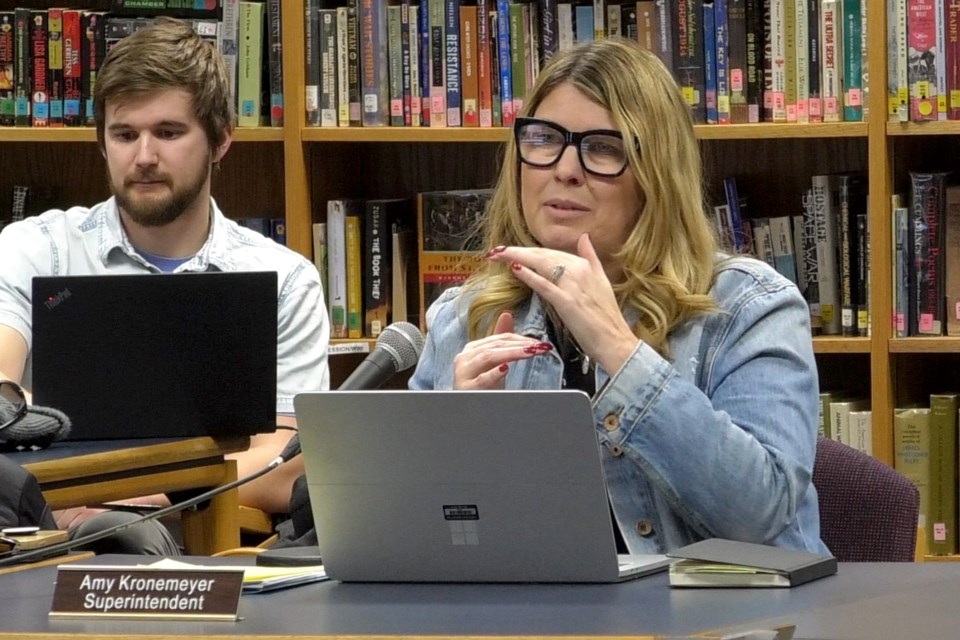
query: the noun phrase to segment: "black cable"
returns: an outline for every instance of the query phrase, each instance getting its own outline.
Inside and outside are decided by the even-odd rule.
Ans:
[[[0,556],[0,567],[16,565],[35,558],[43,558],[52,557],[98,540],[108,537],[113,534],[144,522],[160,518],[189,508],[264,475],[289,459],[281,455],[272,461],[266,466],[244,477],[220,486],[182,502],[154,511],[134,520],[128,521],[91,534],[52,545],[17,553],[15,549]]]

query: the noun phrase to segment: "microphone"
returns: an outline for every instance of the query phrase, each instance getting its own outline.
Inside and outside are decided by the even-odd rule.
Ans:
[[[409,322],[399,321],[388,325],[380,335],[374,349],[348,377],[337,390],[370,390],[377,389],[396,373],[414,366],[422,353],[424,345],[424,337],[418,327]],[[299,435],[295,434],[277,458],[285,462],[300,454],[300,444]]]
[[[424,345],[424,337],[416,326],[408,322],[399,321],[387,326],[380,335],[375,348],[361,363],[340,386],[338,390],[370,390],[379,388],[394,374],[414,366],[422,353]]]

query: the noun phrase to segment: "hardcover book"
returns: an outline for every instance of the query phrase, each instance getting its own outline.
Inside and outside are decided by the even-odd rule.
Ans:
[[[283,125],[284,115],[283,84],[282,53],[282,25],[281,0],[268,0],[266,11],[267,24],[268,64],[268,84],[267,88],[269,92],[269,120],[270,126],[278,127]]]
[[[101,12],[85,11],[81,15],[81,95],[83,124],[90,126],[95,126],[93,103],[93,94],[98,73],[106,54],[105,28],[106,14]]]
[[[492,190],[487,189],[425,192],[418,194],[418,225],[420,292],[420,308],[424,313],[446,288],[461,284],[474,272],[481,263],[482,258],[476,253],[479,248],[478,228],[483,219]]]
[[[319,98],[321,75],[321,67],[319,41],[320,37],[320,0],[305,0],[305,32],[304,43],[305,61],[304,70],[305,74],[304,89],[305,125],[310,126],[320,126],[320,119]]]
[[[327,201],[327,267],[328,271],[326,295],[331,326],[330,338],[347,338],[347,258],[346,235],[346,218],[348,214],[358,215],[363,202],[359,200],[339,199]]]
[[[359,0],[359,25],[361,70],[360,75],[362,96],[363,126],[385,126],[389,124],[389,91],[387,11],[387,0]]]
[[[671,587],[791,587],[836,574],[838,561],[832,556],[770,546],[715,538],[694,543],[668,553],[668,557],[680,559],[670,566],[669,578]]]
[[[906,477],[917,487],[920,498],[918,521],[918,540],[925,540],[930,500],[930,460],[931,456],[930,441],[930,409],[926,407],[894,408],[894,468]]]
[[[259,126],[261,121],[262,61],[263,49],[264,7],[263,3],[241,1],[239,6],[240,14],[239,35],[240,39],[238,57],[238,126]]]
[[[63,11],[63,68],[64,82],[63,105],[63,118],[65,126],[78,126],[82,124],[82,75],[81,52],[83,45],[83,40],[81,36],[81,11],[68,9]]]
[[[363,255],[364,269],[363,278],[364,300],[364,335],[369,338],[377,338],[383,329],[396,320],[406,320],[406,316],[402,317],[395,317],[391,308],[393,280],[393,235],[400,230],[404,221],[413,221],[411,203],[408,199],[370,199],[365,204]]]
[[[910,217],[908,225],[910,258],[908,264],[909,272],[908,295],[911,307],[910,320],[910,335],[942,335],[945,321],[943,246],[943,232],[942,227],[945,215],[945,187],[946,173],[930,173],[910,172],[911,194]]]
[[[31,64],[32,106],[32,126],[37,127],[48,127],[50,123],[50,84],[48,50],[49,41],[48,30],[48,14],[46,10],[34,10],[31,15],[30,42],[32,59]]]
[[[953,555],[957,553],[957,499],[958,495],[957,474],[957,437],[958,409],[960,409],[960,394],[931,394],[930,399],[930,451],[929,470],[930,476],[928,525],[926,529],[927,551],[933,555]]]
[[[49,91],[49,127],[64,127],[64,16],[65,10],[60,8],[51,8],[47,10],[48,16],[48,69]]]
[[[0,126],[11,126],[15,125],[14,78],[14,13],[10,11],[2,11],[0,15]]]
[[[946,334],[950,336],[960,336],[960,186],[951,186],[946,188],[946,210],[944,226],[944,245],[946,312]]]

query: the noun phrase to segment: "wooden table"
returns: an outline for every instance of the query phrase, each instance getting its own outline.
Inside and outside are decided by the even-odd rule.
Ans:
[[[43,451],[13,454],[13,459],[35,475],[51,508],[56,509],[89,505],[158,493],[217,487],[237,479],[236,461],[225,459],[225,455],[249,448],[249,437],[212,438],[201,437],[181,440],[128,440],[90,443],[86,442],[56,443]],[[205,555],[239,546],[239,501],[237,489],[215,496],[205,508],[181,512],[185,548],[189,554]]]

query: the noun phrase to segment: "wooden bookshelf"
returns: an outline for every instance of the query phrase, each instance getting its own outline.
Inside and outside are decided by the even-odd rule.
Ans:
[[[904,173],[922,158],[942,162],[960,147],[960,122],[894,123],[886,122],[886,18],[884,6],[872,4],[868,15],[867,48],[871,82],[868,121],[816,124],[697,125],[695,129],[703,153],[708,196],[715,196],[719,179],[730,174],[743,179],[751,202],[762,203],[767,216],[800,213],[799,190],[813,174],[846,171],[866,171],[870,188],[872,335],[868,338],[815,337],[813,343],[822,378],[846,375],[868,389],[872,400],[875,456],[889,464],[893,462],[893,409],[915,391],[915,382],[933,361],[960,371],[960,338],[893,338],[890,329],[892,264],[889,205],[891,193],[903,188]],[[304,18],[301,0],[282,0],[285,121],[282,127],[241,128],[214,181],[214,197],[231,217],[286,216],[288,246],[308,257],[312,254],[311,225],[325,218],[325,201],[337,197],[409,197],[421,190],[490,187],[496,175],[502,144],[510,135],[509,129],[361,128],[306,128],[303,107],[304,77]],[[0,177],[0,207],[9,202],[11,188],[22,181],[57,191],[53,205],[92,204],[108,196],[103,166],[92,128],[48,129],[0,128],[0,154],[5,168]],[[359,361],[357,354],[330,358],[335,381],[350,371]],[[64,4],[55,0],[0,0],[0,7],[8,10],[21,3],[38,9]]]

